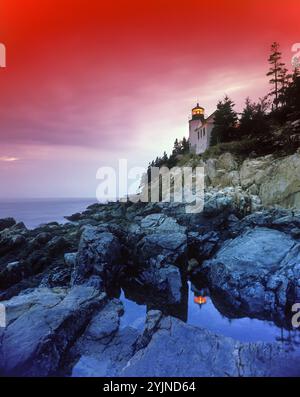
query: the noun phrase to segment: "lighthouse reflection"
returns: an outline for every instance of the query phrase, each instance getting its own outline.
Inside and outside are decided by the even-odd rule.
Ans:
[[[226,306],[226,300],[212,294],[203,282],[196,281],[184,280],[182,285],[180,301],[175,304],[168,303],[166,298],[159,295],[157,291],[146,290],[140,285],[131,282],[121,286],[120,294],[118,296],[124,304],[124,315],[121,319],[121,327],[129,326],[138,329],[142,332],[144,327],[147,314],[150,310],[159,310],[166,316],[173,316],[183,321],[192,326],[205,329],[217,334],[229,337],[242,342],[275,342],[284,344],[286,349],[297,350],[300,348],[300,334],[299,330],[289,330],[264,319],[251,318],[236,312],[232,313]]]

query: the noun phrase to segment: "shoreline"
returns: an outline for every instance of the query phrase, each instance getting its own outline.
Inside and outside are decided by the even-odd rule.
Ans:
[[[165,328],[170,326],[182,333],[191,332],[198,334],[195,327],[176,319],[176,311],[185,302],[184,285],[187,279],[199,280],[199,293],[206,294],[214,299],[214,305],[227,317],[242,316],[265,319],[291,330],[290,316],[286,317],[286,307],[291,297],[291,273],[282,273],[282,252],[295,246],[298,238],[294,235],[295,223],[300,221],[290,210],[270,209],[246,215],[238,212],[235,206],[220,211],[216,204],[213,214],[211,204],[208,212],[197,214],[186,214],[183,205],[171,205],[167,203],[128,203],[91,204],[82,213],[70,215],[66,224],[49,223],[29,231],[21,224],[13,224],[0,232],[0,299],[9,308],[20,308],[8,315],[9,323],[4,332],[0,355],[5,354],[0,372],[14,375],[39,374],[48,375],[62,371],[76,376],[92,367],[104,376],[139,374],[139,368],[149,364],[150,356],[154,358],[158,354],[151,342],[153,334],[159,339],[163,338]],[[43,346],[45,324],[29,330],[26,324],[36,318],[37,324],[43,321],[41,315],[48,312],[61,331],[72,318],[79,315],[72,328],[65,329],[64,334],[70,342],[59,346],[62,356],[67,357],[71,364],[68,370],[60,359],[56,364],[43,353],[24,352],[22,345],[16,346],[10,337],[22,327],[25,331],[25,338]],[[137,283],[147,304],[147,315],[144,329],[141,333],[128,326],[120,329],[120,320],[124,311],[123,303],[110,292],[119,289],[123,282]],[[212,349],[216,348],[215,343],[226,344],[227,338],[220,335],[216,337],[209,331],[201,331],[205,336],[201,343],[210,344]],[[270,354],[282,357],[287,354],[291,363],[299,358],[297,354],[287,353],[280,343],[273,342]],[[271,363],[266,360],[260,371],[266,374],[286,371],[286,363],[278,367],[275,358]],[[6,361],[16,348],[29,360],[20,374],[20,362]],[[232,272],[227,257],[235,258],[240,256],[254,263],[246,270],[238,259]],[[271,263],[262,253],[266,244],[271,246],[273,262],[266,287],[265,275]],[[103,346],[108,343],[109,348],[103,357],[111,363],[100,371],[99,360]],[[249,346],[261,354],[266,345],[262,342],[250,342]],[[255,358],[248,351],[244,368],[245,374]],[[297,272],[298,268],[292,256],[287,270]],[[123,360],[118,365],[115,359],[121,345]],[[125,370],[129,357],[138,363]],[[93,345],[96,352],[87,360],[86,355]],[[52,325],[53,343],[57,340],[56,329]],[[25,302],[36,302],[29,312]],[[142,351],[150,355],[146,363],[141,355]],[[289,284],[286,296],[282,294],[282,287]],[[43,354],[45,362],[40,367],[39,354]],[[245,344],[232,340],[232,348],[238,343],[245,348]],[[223,280],[231,278],[229,289]],[[217,361],[221,351],[217,350],[214,354]],[[233,361],[233,357],[228,349],[228,360]],[[253,244],[253,252],[244,249]],[[220,368],[215,368],[211,374],[217,374]],[[56,302],[53,308],[44,305]],[[182,365],[182,374],[185,370],[185,360]],[[65,306],[68,302],[73,302],[71,307]],[[248,288],[242,286],[246,279]],[[161,367],[161,377],[166,373]],[[282,286],[276,290],[276,283]],[[38,354],[34,361],[32,355]]]

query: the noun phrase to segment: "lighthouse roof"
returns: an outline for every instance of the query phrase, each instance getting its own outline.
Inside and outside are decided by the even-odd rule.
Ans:
[[[198,102],[197,104],[192,110],[200,109],[204,110],[204,108],[198,105],[200,104]]]

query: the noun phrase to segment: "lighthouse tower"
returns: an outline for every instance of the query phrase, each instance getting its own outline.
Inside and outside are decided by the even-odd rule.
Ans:
[[[210,134],[212,129],[214,125],[214,113],[205,120],[205,109],[197,104],[197,106],[192,109],[192,116],[189,122],[189,136],[190,150],[196,154],[200,154],[204,152],[208,148],[210,140]]]

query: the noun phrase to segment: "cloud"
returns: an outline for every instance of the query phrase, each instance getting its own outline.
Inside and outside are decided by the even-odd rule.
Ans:
[[[0,162],[12,162],[19,161],[20,159],[16,157],[4,156],[0,156]]]

